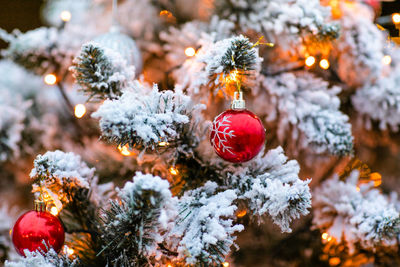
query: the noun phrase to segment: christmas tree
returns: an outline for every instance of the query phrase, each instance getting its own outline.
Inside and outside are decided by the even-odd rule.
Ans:
[[[0,170],[1,175],[0,236],[0,263],[10,267],[41,266],[324,266],[400,266],[400,204],[396,192],[399,188],[400,64],[400,51],[394,38],[380,24],[389,23],[385,17],[377,18],[380,1],[342,0],[126,0],[46,0],[41,11],[47,26],[25,32],[0,30],[0,38],[9,45],[1,51],[0,70]],[[400,26],[400,14],[395,14],[392,20]]]

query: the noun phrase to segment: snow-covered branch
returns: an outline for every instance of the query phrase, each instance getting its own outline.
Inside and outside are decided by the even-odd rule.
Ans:
[[[8,38],[9,46],[7,49],[2,51],[2,55],[6,58],[8,58],[27,69],[39,75],[50,73],[63,73],[70,65],[75,52],[79,46],[82,36],[76,32],[68,32],[52,28],[41,27],[37,29],[22,33],[18,31],[13,32]]]
[[[177,213],[176,209],[177,199],[173,197],[169,189],[169,183],[157,176],[137,172],[132,182],[127,182],[118,194],[119,200],[111,201],[111,209],[103,211],[102,220],[104,224],[102,235],[102,241],[104,245],[102,251],[107,259],[107,262],[112,262],[114,266],[146,266],[152,257],[159,257],[161,252],[158,247],[158,243],[164,242],[164,235],[171,227]]]
[[[351,126],[348,121],[348,117],[339,110],[340,105],[340,101],[337,95],[341,89],[335,86],[330,89],[327,82],[307,72],[298,72],[294,73],[286,73],[273,77],[264,78],[263,85],[267,92],[267,96],[257,98],[256,101],[269,101],[261,106],[266,109],[259,111],[267,115],[266,120],[270,122],[277,121],[278,125],[277,133],[279,140],[283,143],[285,139],[291,131],[291,138],[295,140],[299,139],[299,145],[301,149],[312,148],[317,154],[328,153],[335,155],[345,155],[351,153],[353,145],[352,143]]]
[[[198,266],[207,266],[223,262],[226,256],[230,251],[230,247],[234,244],[235,238],[234,233],[242,231],[243,225],[233,225],[233,219],[237,208],[233,203],[238,197],[234,190],[218,191],[218,185],[213,182],[207,182],[204,186],[187,192],[179,200],[179,215],[175,227],[170,234],[170,239],[173,247],[177,247],[179,258],[184,258],[186,264]]]
[[[146,148],[156,148],[159,142],[172,142],[179,137],[183,126],[190,122],[190,112],[201,106],[194,106],[189,97],[184,95],[181,91],[167,91],[159,92],[158,87],[154,85],[153,90],[149,92],[147,88],[141,85],[137,82],[131,90],[127,90],[119,99],[113,100],[106,100],[93,115],[94,118],[100,118],[100,126],[103,138],[123,146],[128,143],[131,147]]]
[[[378,189],[373,189],[373,183],[358,185],[359,171],[353,171],[345,181],[339,180],[337,175],[323,183],[314,191],[313,212],[313,223],[315,227],[327,233],[339,242],[345,240],[351,252],[354,252],[356,245],[361,245],[362,248],[372,250],[378,246],[390,246],[396,244],[398,235],[400,232],[400,216],[393,204],[389,202],[388,198],[380,193]]]
[[[285,46],[287,41],[292,42],[299,43],[304,36],[311,35],[317,36],[320,39],[332,39],[337,37],[339,29],[337,25],[326,21],[330,16],[330,9],[321,5],[319,0],[270,0],[266,1],[254,0],[215,0],[216,13],[222,18],[235,22],[238,30],[242,32],[253,31],[261,33],[268,37],[270,41]]]
[[[400,80],[400,66],[392,70],[392,71],[388,77],[380,77],[377,81],[372,83],[368,82],[361,88],[357,90],[355,94],[352,98],[352,103],[354,107],[366,121],[366,128],[371,129],[372,125],[372,121],[377,121],[381,130],[389,128],[394,131],[398,131],[400,123],[400,90],[399,86]]]
[[[291,221],[309,213],[308,209],[311,205],[311,197],[310,190],[308,185],[310,180],[303,181],[298,177],[299,169],[298,163],[294,160],[288,161],[287,157],[283,154],[283,149],[280,147],[270,150],[264,157],[258,157],[241,168],[235,169],[232,167],[226,169],[227,182],[228,186],[232,187],[236,192],[238,199],[246,201],[248,207],[251,212],[250,214],[255,216],[260,223],[263,215],[269,214],[277,225],[285,232],[291,232],[290,225]]]
[[[104,98],[114,99],[121,95],[123,89],[127,87],[130,82],[132,82],[135,74],[135,69],[132,65],[128,66],[127,61],[117,52],[109,48],[103,47],[99,44],[95,43],[87,43],[82,46],[80,55],[73,60],[74,65],[70,68],[73,72],[75,78],[82,91],[90,97],[88,98],[106,99]]]

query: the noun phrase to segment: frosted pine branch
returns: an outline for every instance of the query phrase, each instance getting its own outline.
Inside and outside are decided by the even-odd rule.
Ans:
[[[316,154],[329,153],[335,155],[342,155],[351,154],[353,147],[353,138],[351,134],[351,126],[348,121],[348,117],[339,110],[340,105],[340,101],[337,95],[341,89],[338,87],[329,88],[327,82],[307,72],[299,72],[295,73],[286,73],[270,78],[265,78],[263,84],[268,96],[264,98],[257,99],[257,101],[263,101],[267,100],[269,104],[263,106],[268,109],[261,111],[267,115],[266,121],[278,121],[278,137],[283,143],[290,130],[293,140],[299,139],[299,146],[304,149],[313,149]]]
[[[236,238],[234,234],[243,230],[243,225],[233,225],[233,220],[237,207],[232,203],[238,198],[234,190],[218,191],[218,185],[213,182],[207,182],[204,186],[187,192],[179,200],[179,215],[175,227],[170,234],[172,242],[177,238],[176,244],[179,257],[185,259],[186,264],[200,266],[207,266],[223,262]]]
[[[341,80],[351,86],[357,87],[362,86],[366,83],[372,82],[381,76],[383,68],[382,59],[384,55],[384,51],[386,39],[385,33],[378,28],[373,21],[375,15],[372,9],[361,3],[356,2],[351,8],[346,5],[340,5],[344,13],[340,21],[341,29],[341,34],[340,38],[334,47],[333,55],[337,55],[337,72]]]
[[[70,260],[67,256],[63,255],[59,256],[52,248],[47,253],[43,254],[39,252],[28,252],[30,251],[25,252],[26,257],[22,257],[18,260],[12,261],[5,261],[5,267],[69,267],[80,266],[76,260]]]
[[[400,217],[399,213],[386,197],[380,193],[377,189],[373,189],[373,183],[361,185],[357,188],[357,184],[359,175],[358,171],[353,171],[346,181],[340,181],[336,175],[325,182],[318,188],[314,191],[313,211],[314,215],[313,222],[314,226],[326,232],[340,242],[341,240],[345,240],[351,251],[354,251],[357,245],[361,245],[362,248],[372,250],[379,246],[390,246],[396,244],[398,235],[400,232]]]
[[[390,74],[389,77],[382,77],[373,83],[366,83],[361,89],[357,90],[355,94],[352,98],[352,102],[354,107],[365,120],[366,122],[366,128],[371,129],[372,127],[372,121],[377,121],[381,130],[389,128],[394,131],[398,131],[400,123],[400,90],[399,86],[400,80],[400,67],[396,67]]]
[[[247,204],[251,215],[255,216],[260,223],[263,216],[269,214],[275,223],[280,227],[283,232],[291,232],[290,223],[293,219],[298,219],[301,215],[305,215],[309,213],[308,208],[311,208],[311,197],[310,190],[308,185],[311,180],[303,181],[298,177],[299,169],[298,163],[294,160],[288,161],[281,147],[271,150],[263,157],[259,157],[240,168],[236,169],[232,167],[226,169],[227,185],[235,190],[239,200],[244,200]]]
[[[232,34],[234,26],[232,22],[225,20],[220,20],[217,16],[213,16],[208,24],[201,21],[191,21],[184,24],[179,28],[171,27],[168,32],[160,32],[160,38],[167,43],[162,48],[167,52],[167,60],[171,63],[173,67],[181,64],[188,58],[185,54],[185,48],[191,47],[197,50],[201,45],[201,39],[205,39],[214,41],[218,41],[230,37]]]
[[[267,1],[253,0],[249,1],[241,0],[215,0],[216,13],[222,18],[235,22],[238,30],[244,32],[251,30],[261,33],[273,39],[269,40],[275,42],[285,45],[283,41],[288,40],[296,43],[300,40],[299,36],[304,37],[311,35],[315,36],[319,39],[330,39],[337,38],[339,29],[335,24],[327,22],[326,19],[330,17],[330,9],[321,5],[319,0],[271,0]]]
[[[200,40],[201,48],[197,53],[195,57],[186,61],[181,68],[174,73],[178,83],[187,88],[191,92],[198,95],[203,87],[206,88],[204,95],[208,95],[210,89],[217,91],[225,87],[231,80],[240,79],[238,75],[245,75],[249,76],[256,75],[259,71],[262,60],[258,55],[258,48],[254,47],[252,43],[245,37],[241,35],[214,42],[208,39]]]
[[[73,72],[75,78],[82,91],[90,97],[88,98],[106,99],[104,98],[114,99],[121,95],[123,89],[127,87],[129,83],[133,81],[135,70],[133,66],[128,66],[126,60],[118,53],[108,48],[103,47],[96,43],[87,43],[82,46],[80,55],[74,59],[74,65],[70,68]]]
[[[52,198],[55,202],[55,205],[60,209],[63,204],[60,200],[65,203],[79,199],[73,199],[73,195],[76,193],[83,193],[81,189],[86,189],[85,192],[87,192],[94,177],[95,168],[90,168],[82,161],[80,156],[71,152],[67,153],[58,150],[54,151],[49,151],[42,155],[38,155],[34,162],[34,167],[29,176],[38,183],[43,178],[43,185],[45,190]],[[34,191],[38,191],[38,184],[34,186]]]
[[[29,31],[25,33],[15,32],[13,34],[13,38],[9,37],[9,47],[1,53],[6,58],[8,58],[27,69],[34,72],[39,75],[50,73],[60,72],[70,65],[75,52],[78,47],[77,45],[81,40],[80,33],[60,31],[55,28],[48,28],[43,27]]]
[[[170,229],[176,215],[176,211],[177,199],[173,197],[169,189],[169,183],[159,177],[148,174],[147,175],[137,172],[132,182],[127,182],[123,188],[118,192],[119,200],[111,201],[111,208],[103,213],[102,219],[104,224],[102,236],[102,241],[104,245],[101,253],[104,253],[107,261],[115,266],[148,266],[151,258],[162,255],[158,248],[158,243],[164,242],[164,233]]]
[[[160,141],[171,142],[178,138],[183,127],[190,122],[190,112],[195,108],[189,97],[178,91],[177,92],[169,91],[160,92],[155,84],[153,90],[147,93],[143,86],[136,84],[133,89],[125,92],[119,99],[113,100],[106,100],[100,108],[93,115],[94,118],[100,118],[100,126],[103,138],[123,146],[128,143],[131,147],[146,148],[155,148]]]

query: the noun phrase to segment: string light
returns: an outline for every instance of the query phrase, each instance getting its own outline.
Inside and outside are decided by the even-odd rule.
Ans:
[[[11,237],[12,235],[12,229],[10,229],[9,234]]]
[[[59,213],[58,209],[54,206],[52,208],[51,206],[50,213],[55,216]]]
[[[228,262],[224,262],[223,264],[222,262],[222,266],[225,267],[229,267],[229,263]]]
[[[400,15],[399,13],[396,13],[392,14],[392,20],[394,24],[399,24],[400,22]]]
[[[161,147],[164,147],[169,145],[169,143],[164,141],[161,142],[160,141],[158,145]]]
[[[66,254],[68,256],[72,255],[73,253],[74,255],[74,250],[66,245],[65,245],[63,249],[64,254]]]
[[[172,267],[172,265],[170,264],[168,264],[167,267]]]
[[[129,145],[127,144],[121,147],[119,144],[118,149],[123,156],[130,156],[134,154],[134,153],[129,150]]]
[[[244,217],[247,213],[246,209],[244,209],[237,212],[237,217],[240,218]]]
[[[57,77],[53,74],[47,74],[46,76],[45,74],[44,81],[47,85],[54,85],[56,83],[57,79]]]
[[[392,61],[391,56],[387,55],[385,55],[382,59],[383,64],[388,65],[390,65],[391,61]]]
[[[239,74],[239,71],[237,70],[233,70],[233,72],[232,70],[226,78],[225,77],[225,82],[228,84],[234,82],[236,82],[238,78]]]
[[[310,56],[306,58],[305,62],[306,66],[310,67],[315,64],[316,61],[315,57],[311,56]]]
[[[382,182],[382,178],[380,174],[381,173],[375,172],[370,174],[370,179],[374,182],[374,186],[376,187],[380,186]]]
[[[75,105],[74,109],[74,113],[76,118],[81,118],[85,115],[86,111],[86,109],[85,105],[81,104],[76,104],[78,105]]]
[[[339,265],[341,261],[339,257],[333,257],[329,259],[329,265],[331,266],[335,266]]]
[[[66,22],[70,21],[72,16],[71,13],[67,10],[65,10],[60,13],[60,17],[62,21]]]
[[[330,66],[330,64],[328,60],[326,59],[322,59],[319,64],[319,66],[323,69],[327,70]]]
[[[329,237],[328,233],[323,233],[321,237],[323,237],[321,238],[325,240]]]
[[[169,170],[172,175],[177,175],[179,173],[178,169],[173,166],[172,167],[171,166]]]
[[[185,55],[189,57],[193,57],[194,56],[196,52],[194,48],[192,47],[187,47],[185,50]]]

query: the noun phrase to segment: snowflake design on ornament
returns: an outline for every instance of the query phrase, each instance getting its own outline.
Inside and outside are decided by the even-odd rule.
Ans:
[[[233,147],[225,145],[227,141],[228,143],[228,137],[230,138],[235,137],[234,132],[234,130],[229,130],[231,121],[227,120],[232,116],[225,116],[227,117],[223,117],[221,121],[217,121],[218,117],[215,119],[213,123],[213,127],[211,131],[211,135],[214,131],[215,134],[214,137],[211,141],[212,144],[215,149],[217,148],[221,149],[222,147],[222,152],[228,151],[230,153],[234,155],[236,155],[237,154],[231,151]],[[225,127],[222,129],[221,131],[221,127]],[[215,141],[217,140],[218,142]]]

